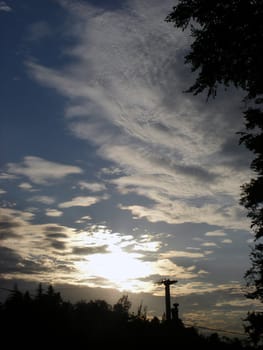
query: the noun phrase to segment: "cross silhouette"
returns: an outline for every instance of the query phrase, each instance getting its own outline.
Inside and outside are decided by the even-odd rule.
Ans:
[[[166,314],[166,320],[169,321],[171,320],[171,312],[170,295],[170,285],[175,284],[179,281],[176,280],[164,279],[159,283],[164,284],[165,288],[165,296]]]

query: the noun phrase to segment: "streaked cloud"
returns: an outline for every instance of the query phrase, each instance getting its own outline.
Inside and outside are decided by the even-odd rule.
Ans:
[[[23,182],[19,184],[18,187],[24,190],[30,190],[28,191],[32,190],[33,186],[29,183],[27,182]]]
[[[154,264],[154,271],[160,275],[160,276],[164,276],[172,278],[176,277],[177,278],[183,281],[183,280],[187,280],[195,278],[198,276],[196,272],[195,273],[191,267],[186,268],[177,264],[176,264],[169,259],[164,258],[164,259],[157,260]]]
[[[80,206],[87,207],[99,202],[100,201],[108,198],[105,196],[96,196],[98,197],[90,196],[80,196],[72,198],[72,200],[60,203],[58,206],[60,207],[58,208],[67,208],[76,206]]]
[[[89,225],[89,229],[84,231],[54,223],[44,224],[33,224],[33,215],[26,212],[11,209],[7,209],[3,211],[2,224],[0,233],[5,233],[4,241],[6,251],[12,251],[17,260],[21,262],[21,268],[16,271],[5,270],[6,275],[28,280],[39,279],[40,275],[44,281],[48,279],[64,280],[70,283],[77,283],[80,277],[89,285],[101,287],[99,280],[104,278],[104,286],[116,288],[122,290],[151,291],[154,287],[151,276],[162,275],[166,274],[171,275],[175,274],[182,279],[194,278],[199,275],[194,265],[186,268],[177,264],[166,258],[156,259],[156,251],[161,248],[160,241],[156,240],[154,235],[142,234],[137,237],[113,232],[103,225]],[[29,277],[30,265],[32,261],[32,273],[38,268],[38,273]],[[63,270],[58,266],[64,266]],[[131,251],[126,249],[132,247]]]
[[[216,230],[214,231],[210,231],[205,233],[205,236],[214,237],[221,237],[226,236],[226,233],[224,231],[220,230]]]
[[[59,217],[63,215],[63,212],[56,209],[47,209],[45,212],[46,216],[53,217]]]
[[[87,215],[85,216],[84,216],[74,222],[78,223],[84,223],[91,220],[91,217]]]
[[[27,63],[27,67],[34,78],[42,84],[55,89],[70,100],[65,115],[70,129],[76,137],[87,140],[95,145],[98,156],[112,162],[122,173],[115,173],[115,177],[110,180],[120,194],[124,195],[131,193],[147,198],[151,204],[140,205],[139,203],[121,204],[120,208],[131,212],[134,218],[144,218],[151,222],[165,222],[171,224],[178,224],[187,222],[206,223],[227,228],[248,229],[249,224],[244,211],[239,208],[238,201],[240,186],[248,177],[249,171],[238,171],[228,159],[235,154],[229,152],[229,144],[234,149],[234,136],[236,131],[242,127],[237,109],[240,98],[239,94],[232,95],[230,104],[223,94],[216,102],[205,104],[202,98],[190,99],[188,95],[182,93],[190,84],[190,74],[182,61],[183,52],[187,39],[183,33],[176,31],[163,20],[167,14],[167,6],[156,5],[149,7],[145,0],[129,2],[129,6],[113,11],[101,11],[87,3],[78,3],[60,2],[71,15],[70,31],[74,33],[75,43],[66,53],[73,59],[69,65],[57,70],[32,61]],[[244,169],[244,157],[236,157],[236,163],[241,162]],[[241,152],[236,138],[236,148]]]
[[[209,274],[209,272],[205,270],[200,270],[197,272],[199,276],[201,275],[205,275]]]
[[[17,176],[10,174],[9,174],[5,172],[1,172],[0,175],[0,180],[9,180],[16,179],[17,177]]]
[[[214,305],[217,307],[225,307],[227,306],[239,308],[241,307],[242,308],[249,309],[247,308],[259,309],[263,309],[262,304],[261,302],[257,300],[245,299],[234,299],[232,300],[227,300],[219,302],[218,302]]]
[[[193,281],[191,282],[181,283],[177,285],[177,295],[183,296],[181,295],[200,294],[213,293],[217,292],[220,293],[226,293],[227,295],[230,293],[233,295],[238,295],[238,296],[242,295],[242,287],[240,283],[236,282],[231,282],[227,284],[218,284],[211,282]]]
[[[189,259],[203,258],[205,254],[197,252],[180,251],[172,250],[174,251],[168,251],[164,253],[161,253],[160,256],[162,258],[191,258]]]
[[[119,205],[120,209],[125,210],[130,210],[134,218],[147,218],[148,221],[155,223],[161,221],[171,224],[178,224],[188,222],[202,223],[209,222],[210,225],[216,225],[229,228],[242,229],[247,228],[247,219],[243,217],[239,222],[237,219],[239,214],[233,213],[233,207],[226,208],[222,211],[220,211],[220,205],[204,204],[201,207],[189,206],[181,201],[173,201],[165,196],[164,197],[160,195],[159,199],[159,203],[149,207],[138,205],[128,205],[130,206]]]
[[[106,190],[106,188],[105,184],[93,182],[90,182],[80,181],[78,184],[81,190],[88,190],[92,192],[100,192]]]
[[[27,226],[30,221],[34,218],[34,214],[29,212],[23,212],[10,208],[0,208],[0,236],[1,240],[6,240],[15,238],[16,240],[20,238],[21,238],[21,234],[20,234],[23,227]]]
[[[217,247],[217,244],[213,242],[205,242],[201,244],[201,246],[208,247]]]
[[[233,241],[230,239],[225,239],[221,241],[222,243],[227,244],[231,244]]]
[[[107,246],[105,245],[101,246],[97,246],[81,247],[75,247],[73,248],[72,253],[78,255],[85,255],[106,253],[107,251]]]
[[[26,211],[20,211],[15,209],[9,208],[0,208],[0,214],[10,219],[21,220],[21,223],[25,223],[28,222],[34,218],[34,214],[30,212]],[[3,222],[2,219],[1,222]]]
[[[156,241],[152,241],[146,242],[140,241],[135,244],[134,243],[133,250],[136,251],[142,251],[146,253],[147,252],[157,252],[160,248],[162,246],[162,242],[160,241],[154,240]],[[128,244],[130,244],[129,242]]]
[[[39,157],[31,156],[25,156],[22,162],[18,163],[8,163],[7,165],[8,173],[15,176],[20,175],[28,177],[33,183],[38,184],[47,185],[51,182],[60,180],[69,175],[82,173],[82,169],[76,166],[71,166],[53,162],[43,159]]]

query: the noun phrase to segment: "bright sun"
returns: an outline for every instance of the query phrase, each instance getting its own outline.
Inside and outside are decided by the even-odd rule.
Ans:
[[[124,290],[130,290],[134,292],[138,289],[140,284],[138,279],[151,275],[153,272],[152,268],[149,262],[144,262],[139,259],[141,255],[133,253],[129,253],[123,252],[120,247],[115,247],[111,252],[104,254],[97,254],[89,255],[85,261],[79,262],[78,266],[83,278],[83,274],[87,276],[92,276],[108,280],[113,287]]]

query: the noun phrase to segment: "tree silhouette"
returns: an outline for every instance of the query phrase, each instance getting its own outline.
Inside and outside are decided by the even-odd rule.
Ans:
[[[199,334],[195,328],[179,327],[172,322],[160,322],[158,318],[147,319],[140,304],[137,315],[130,314],[131,303],[125,294],[112,306],[103,300],[79,301],[74,304],[64,301],[59,293],[55,292],[53,287],[49,286],[46,291],[39,285],[36,295],[32,296],[27,292],[23,293],[17,288],[11,291],[5,302],[0,306],[1,338],[2,342],[12,348],[16,346],[39,347],[39,345],[48,347],[56,345],[60,348],[71,345],[75,348],[87,348],[92,346],[120,344],[124,347],[128,346],[149,345],[149,340],[153,339],[159,342],[159,336],[163,346],[174,344],[181,347],[195,347],[205,349],[251,350],[239,342],[232,343],[227,339],[223,341],[216,334],[206,337]]]
[[[123,295],[117,302],[113,307],[113,310],[117,313],[124,315],[126,317],[128,317],[128,314],[131,307],[131,303],[128,298],[128,295]]]
[[[248,149],[254,153],[255,157],[251,164],[251,168],[254,172],[254,178],[242,186],[240,202],[248,211],[248,216],[251,220],[251,228],[255,234],[255,243],[250,255],[252,267],[245,273],[248,289],[246,296],[253,299],[257,299],[263,302],[263,246],[262,242],[263,234],[263,112],[262,104],[263,100],[263,0],[178,0],[177,4],[166,18],[167,22],[173,23],[175,27],[184,30],[188,27],[193,40],[188,53],[185,57],[185,63],[191,65],[191,70],[197,73],[197,77],[194,83],[187,91],[196,95],[207,90],[207,96],[216,96],[217,89],[221,84],[227,88],[231,85],[242,89],[247,93],[243,101],[247,107],[244,113],[246,132],[240,132],[240,143],[245,145]],[[263,322],[263,313],[256,313],[248,314],[246,321],[250,323],[249,329],[251,335],[253,328],[259,336],[253,339],[262,340],[263,331],[259,324]]]
[[[189,91],[197,94],[207,89],[209,95],[215,95],[218,85],[221,84],[228,86],[232,84],[247,91],[250,98],[254,98],[263,93],[263,82],[262,78],[263,68],[262,62],[263,42],[263,9],[261,0],[232,0],[231,2],[226,0],[179,0],[177,6],[174,7],[172,12],[167,16],[166,20],[173,23],[175,27],[180,28],[183,30],[190,26],[190,34],[193,39],[190,52],[185,56],[185,61],[191,65],[193,71],[198,71],[198,75],[194,84],[190,87]]]

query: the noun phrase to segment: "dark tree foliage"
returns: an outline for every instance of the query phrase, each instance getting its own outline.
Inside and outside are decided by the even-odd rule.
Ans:
[[[248,149],[253,152],[256,156],[252,162],[251,165],[252,170],[258,174],[257,178],[252,179],[251,181],[243,186],[243,192],[241,198],[241,203],[247,208],[249,216],[251,220],[251,225],[254,230],[256,240],[257,240],[263,237],[263,167],[263,111],[258,108],[250,108],[243,114],[245,115],[247,132],[240,133],[241,135],[240,142],[245,144]]]
[[[242,88],[249,93],[249,97],[253,98],[263,93],[263,82],[262,78],[263,68],[262,62],[263,48],[263,11],[262,0],[179,0],[178,5],[174,7],[172,12],[167,16],[166,21],[174,23],[175,27],[183,29],[190,28],[192,38],[194,39],[189,54],[185,57],[186,63],[190,63],[193,71],[198,70],[199,75],[194,85],[188,90],[196,94],[208,88],[208,94],[215,95],[218,84],[223,84],[227,86],[231,84]]]
[[[240,340],[227,338],[222,339],[216,334],[206,336],[199,334],[195,328],[191,327],[187,328],[182,324],[171,321],[161,322],[156,316],[151,320],[143,316],[140,310],[136,315],[129,312],[131,305],[127,295],[122,296],[113,307],[103,300],[79,301],[74,304],[64,301],[59,293],[54,291],[51,285],[45,291],[40,284],[36,295],[31,295],[27,292],[23,293],[15,288],[0,306],[0,318],[1,342],[11,348],[56,348],[71,348],[78,349],[99,348],[106,345],[108,348],[119,344],[122,348],[126,348],[152,345],[151,340],[155,346],[161,340],[163,346],[174,346],[180,348],[196,348],[206,350],[253,350]]]
[[[206,90],[208,96],[216,96],[217,89],[220,85],[226,88],[231,85],[246,91],[244,116],[246,132],[240,132],[240,143],[244,144],[255,156],[250,168],[254,171],[254,178],[242,186],[240,202],[247,210],[248,216],[251,220],[251,227],[255,235],[255,244],[250,255],[252,267],[245,273],[248,289],[246,297],[263,301],[263,246],[262,242],[263,236],[263,105],[263,0],[178,0],[177,4],[166,18],[166,22],[172,22],[176,28],[183,30],[189,29],[192,42],[188,53],[185,57],[185,63],[190,65],[192,70],[198,74],[194,83],[187,91],[196,95]],[[248,313],[246,320],[250,325],[244,327],[251,336],[254,329],[256,336],[250,338],[256,343],[263,340],[263,328],[259,326],[263,321],[263,313]]]

